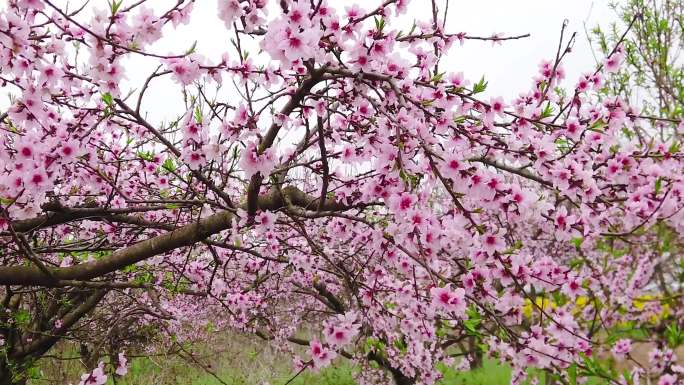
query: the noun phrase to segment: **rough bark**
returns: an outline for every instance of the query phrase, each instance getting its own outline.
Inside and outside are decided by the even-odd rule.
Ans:
[[[118,250],[108,257],[100,260],[67,267],[55,268],[50,268],[51,276],[35,266],[12,266],[0,268],[0,285],[29,285],[50,287],[59,286],[59,280],[87,280],[99,277],[152,257],[161,254],[202,241],[208,237],[230,228],[235,214],[230,211],[222,211],[208,217]],[[274,210],[284,207],[289,204],[306,209],[313,209],[319,206],[319,199],[308,195],[295,187],[286,187],[279,191],[275,190],[268,194],[258,198],[258,208],[262,210]],[[330,200],[326,200],[322,205],[326,211],[342,211],[352,207]],[[66,218],[60,218],[59,223],[65,223]],[[29,220],[32,225],[36,225],[37,221]],[[74,220],[81,217],[77,216]]]

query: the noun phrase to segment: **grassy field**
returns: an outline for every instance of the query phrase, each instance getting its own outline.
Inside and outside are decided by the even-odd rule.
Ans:
[[[510,370],[492,361],[485,361],[483,367],[467,372],[447,371],[440,385],[507,385],[510,380]],[[296,377],[290,384],[295,385],[356,385],[352,377],[352,371],[357,370],[340,360],[333,367],[327,368],[316,374],[307,371]],[[293,373],[289,372],[271,373],[266,369],[259,373],[240,373],[229,369],[216,373],[224,383],[231,385],[260,385],[265,381],[272,385],[283,385],[292,378]],[[158,384],[161,376],[160,369],[148,360],[136,360],[131,368],[131,373],[123,380],[118,381],[117,385],[139,385]],[[176,377],[175,382],[168,382],[168,384],[181,385],[223,385],[220,381],[201,369],[186,366],[173,371]],[[170,380],[167,375],[163,376]]]
[[[227,384],[232,385],[261,385],[265,383],[272,385],[283,385],[293,378],[294,373],[281,371],[277,374],[267,369],[257,372],[244,373],[228,368],[214,372],[220,380],[200,368],[186,365],[180,365],[171,367],[167,364],[162,365],[147,359],[138,359],[133,361],[129,374],[125,377],[116,381],[117,385],[219,385]],[[507,385],[510,380],[510,370],[506,367],[491,361],[486,361],[482,367],[468,372],[447,371],[440,385]],[[351,373],[357,368],[352,367],[341,360],[333,366],[325,369],[318,373],[305,372],[294,378],[290,384],[295,385],[356,385]],[[114,381],[110,379],[107,384],[115,385]],[[33,384],[44,383],[46,381],[34,381]]]
[[[175,357],[138,358],[131,360],[128,374],[115,382],[110,378],[107,385],[261,385],[267,383],[271,385],[284,385],[294,377],[290,360],[281,360],[277,362],[265,360],[253,351],[247,351],[241,356],[217,357],[209,367],[203,368],[195,364],[189,364],[185,361]],[[466,372],[446,371],[445,376],[439,385],[507,385],[510,380],[510,369],[493,361],[485,361],[484,365],[480,368]],[[291,385],[357,385],[353,378],[353,372],[359,369],[350,365],[347,360],[339,359],[332,366],[315,373],[306,370],[291,381]],[[29,385],[77,383],[80,371],[79,365],[69,364],[58,369],[53,364],[42,363],[42,378],[30,381]],[[206,372],[208,368],[212,373]]]
[[[231,336],[231,338],[218,338],[214,346],[193,346],[195,362],[175,356],[157,356],[142,358],[132,358],[129,363],[129,372],[125,377],[115,380],[110,378],[107,385],[264,385],[285,385],[294,375],[291,358],[280,353],[260,342],[241,336]],[[445,371],[441,385],[507,385],[510,380],[510,369],[493,361],[485,361],[482,367],[466,372],[459,372],[450,369]],[[45,359],[40,362],[35,379],[29,381],[29,385],[56,385],[77,384],[84,370],[78,359],[66,360]],[[360,369],[349,364],[347,360],[338,358],[332,366],[316,373],[306,370],[289,383],[295,385],[354,385],[353,372]],[[63,356],[71,356],[75,358],[73,354],[57,351]]]

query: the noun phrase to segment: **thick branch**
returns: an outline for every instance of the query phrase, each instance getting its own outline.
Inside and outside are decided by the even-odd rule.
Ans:
[[[44,336],[32,342],[31,344],[12,353],[12,357],[21,357],[32,354],[46,351],[59,340],[63,332],[68,330],[86,314],[88,313],[103,299],[107,292],[107,290],[98,290],[89,295],[86,300],[73,310],[62,317],[62,326],[60,329],[61,333],[56,333]]]
[[[67,267],[50,268],[53,277],[58,280],[71,280],[86,281],[119,270],[127,266],[164,253],[199,242],[210,236],[230,228],[235,215],[229,211],[223,211],[205,218],[119,250],[104,259]],[[318,207],[319,199],[308,195],[294,186],[290,186],[260,197],[257,202],[257,208],[266,211],[272,211],[285,207],[287,202],[295,206],[307,209],[312,209]],[[12,266],[0,268],[0,285],[23,285],[54,286],[54,281],[41,270],[32,266]],[[323,205],[324,210],[335,211],[341,211],[354,208],[332,200],[326,200]]]
[[[301,103],[305,97],[320,80],[322,76],[326,71],[326,67],[311,71],[310,77],[303,81],[298,90],[292,96],[286,105],[282,109],[279,114],[289,116]],[[247,210],[249,215],[254,215],[257,209],[256,205],[259,192],[264,176],[258,173],[251,177],[250,182],[247,188]],[[272,146],[282,125],[274,122],[264,136],[258,147],[258,153],[261,154]]]

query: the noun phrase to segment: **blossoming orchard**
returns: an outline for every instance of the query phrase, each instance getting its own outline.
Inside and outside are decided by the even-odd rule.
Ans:
[[[625,35],[641,15],[636,14],[595,66],[576,79],[566,78],[563,62],[573,47],[568,34],[517,98],[483,97],[487,81],[467,78],[442,59],[465,44],[512,45],[526,36],[499,34],[483,36],[451,31],[446,1],[413,0],[430,9],[424,20],[405,23],[408,0],[387,0],[370,6],[329,0],[219,0],[216,12],[230,38],[218,47],[222,60],[209,60],[197,47],[180,47],[174,52],[159,52],[152,45],[192,19],[194,1],[181,0],[148,6],[148,1],[68,2],[57,0],[9,0],[0,14],[0,84],[9,99],[0,112],[0,384],[27,384],[40,361],[58,345],[71,342],[86,365],[71,383],[98,385],[130,375],[132,357],[155,353],[151,345],[184,348],[189,341],[209,341],[220,332],[248,334],[288,356],[293,377],[350,362],[357,384],[438,384],[446,367],[462,372],[486,358],[511,367],[511,384],[523,384],[536,369],[558,384],[577,385],[589,380],[618,385],[683,383],[684,373],[674,349],[684,342],[684,262],[681,253],[684,218],[684,154],[680,148],[684,125],[680,119],[643,112],[639,105],[606,92],[606,84],[626,63]],[[164,103],[148,95],[167,80],[186,106],[167,121],[150,118],[150,111]],[[129,80],[142,69],[125,64],[134,58],[154,65],[138,84]],[[636,362],[633,350],[648,341],[650,361]],[[616,371],[614,363],[625,362],[628,369]]]

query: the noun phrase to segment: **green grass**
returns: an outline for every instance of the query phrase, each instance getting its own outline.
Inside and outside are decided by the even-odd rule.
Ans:
[[[294,377],[295,373],[270,372],[266,369],[259,372],[241,373],[235,370],[227,369],[215,373],[221,381],[200,368],[190,366],[166,368],[164,369],[172,372],[173,379],[167,375],[164,383],[174,379],[173,385],[221,385],[225,383],[231,385],[260,385],[265,381],[272,385],[282,385]],[[292,380],[291,385],[356,385],[352,377],[352,367],[344,362],[340,362],[336,366],[323,369],[318,374],[310,371],[305,371]],[[127,375],[116,382],[117,385],[148,385],[157,378],[161,369],[148,359],[137,359],[132,362]],[[115,383],[110,379],[107,384],[111,385]]]
[[[239,355],[216,357],[210,370],[219,377],[220,381],[202,368],[188,363],[177,357],[160,358],[137,358],[130,361],[128,375],[115,380],[110,376],[107,385],[222,385],[261,385],[265,383],[272,385],[284,385],[295,375],[289,359],[263,357],[259,354],[255,355],[252,350]],[[464,372],[459,372],[450,368],[444,369],[444,378],[437,384],[442,385],[506,385],[510,383],[511,372],[508,366],[499,364],[498,361],[485,360],[482,367]],[[358,369],[345,360],[337,359],[332,366],[315,373],[309,370],[304,371],[291,381],[290,385],[357,385],[353,378],[353,372]],[[83,370],[77,366],[69,366],[63,374],[62,378],[68,378],[70,383],[77,383]],[[30,381],[28,385],[63,384],[55,380],[54,367],[52,373],[39,380]]]
[[[485,360],[482,367],[466,372],[458,372],[453,369],[445,369],[444,377],[438,385],[509,385],[511,372],[507,365],[500,365],[497,361]],[[338,360],[335,365],[324,369],[317,373],[306,371],[297,376],[290,384],[295,385],[356,385],[351,373],[356,369],[345,361]],[[270,373],[266,370],[259,373],[241,373],[229,369],[216,373],[224,383],[231,385],[261,385],[262,381],[266,381],[271,385],[283,385],[295,375],[290,372]],[[117,385],[146,385],[161,369],[157,367],[148,359],[137,359],[132,362],[127,376],[117,381]],[[175,385],[223,385],[220,381],[200,368],[185,366],[179,371],[170,368],[175,374]],[[113,385],[113,380],[107,383]]]
[[[224,336],[217,335],[212,344],[195,344],[190,347],[195,358],[199,365],[190,360],[175,355],[131,358],[129,362],[129,373],[121,378],[109,378],[108,385],[261,385],[285,385],[295,374],[292,365],[292,354],[277,351],[268,345],[247,336],[236,335]],[[506,385],[510,383],[511,371],[509,367],[494,360],[485,359],[481,367],[468,371],[460,372],[450,368],[442,368],[444,377],[438,385]],[[45,359],[40,361],[38,366],[39,378],[29,381],[29,385],[60,385],[78,383],[81,374],[86,371],[78,359],[66,360]],[[326,368],[317,373],[307,370],[300,374],[289,383],[293,385],[356,385],[352,375],[359,369],[343,358],[337,358],[331,367]],[[79,358],[73,347],[66,344],[51,352],[56,356]],[[527,383],[534,377],[540,378],[539,384],[545,384],[544,375],[541,371],[531,370]],[[305,348],[297,348],[294,353],[302,357],[306,356]],[[588,385],[597,385],[601,381],[590,381]],[[216,375],[220,380],[202,367],[203,366]]]
[[[482,367],[474,369],[469,371],[461,372],[448,368],[443,372],[444,378],[438,383],[441,385],[506,385],[510,383],[511,371],[509,367],[501,364],[497,361],[489,360],[484,360]]]

